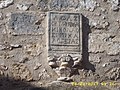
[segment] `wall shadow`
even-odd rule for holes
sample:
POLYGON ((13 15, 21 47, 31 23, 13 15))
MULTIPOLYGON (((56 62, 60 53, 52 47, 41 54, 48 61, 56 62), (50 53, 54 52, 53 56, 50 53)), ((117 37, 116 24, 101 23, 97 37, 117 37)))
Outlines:
POLYGON ((93 70, 91 71, 95 72, 95 68, 94 65, 93 65, 89 62, 89 58, 88 45, 89 33, 91 33, 90 27, 89 24, 89 19, 85 17, 82 15, 82 57, 83 61, 82 59, 83 68, 89 70, 93 70))
POLYGON ((10 77, 0 76, 0 90, 46 90, 46 88, 42 87, 36 87, 30 84, 30 83, 26 81, 16 80, 15 79, 10 77))

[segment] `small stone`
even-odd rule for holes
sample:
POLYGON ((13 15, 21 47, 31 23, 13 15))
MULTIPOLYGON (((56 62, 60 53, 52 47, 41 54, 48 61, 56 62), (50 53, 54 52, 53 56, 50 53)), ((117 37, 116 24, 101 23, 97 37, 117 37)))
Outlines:
POLYGON ((2 9, 7 7, 12 4, 13 4, 14 0, 4 0, 0 1, 0 9, 2 9))
POLYGON ((41 87, 43 84, 43 82, 38 82, 38 83, 41 87))
POLYGON ((13 48, 21 48, 23 46, 21 45, 15 44, 11 44, 9 45, 13 48))
POLYGON ((102 18, 105 19, 106 19, 104 15, 102 18))
POLYGON ((67 82, 73 82, 73 79, 69 78, 67 78, 67 82))
POLYGON ((108 63, 106 63, 101 66, 103 67, 105 67, 110 64, 108 63))
POLYGON ((97 2, 92 0, 86 0, 85 3, 85 8, 88 10, 93 12, 96 8, 97 6, 97 2))
POLYGON ((67 68, 64 66, 60 66, 59 70, 62 70, 67 68))
POLYGON ((82 67, 82 65, 81 61, 78 60, 73 62, 75 63, 71 66, 74 68, 82 67))
POLYGON ((94 8, 91 8, 89 11, 93 12, 94 10, 94 8))
POLYGON ((18 80, 22 80, 31 81, 33 79, 32 76, 31 72, 30 71, 26 65, 18 63, 14 63, 12 66, 12 72, 13 78, 17 79, 18 80))
POLYGON ((93 76, 93 73, 90 69, 87 74, 87 76, 93 76))
POLYGON ((105 25, 108 26, 109 24, 109 22, 105 22, 105 25))
POLYGON ((60 61, 65 62, 67 60, 64 58, 60 58, 60 61))
POLYGON ((78 57, 73 57, 74 62, 75 61, 78 60, 78 57))
POLYGON ((117 11, 115 12, 119 11, 119 9, 120 1, 118 0, 110 0, 110 1, 112 5, 111 9, 114 11, 117 11))
POLYGON ((69 55, 63 55, 62 57, 61 55, 60 61, 64 62, 68 62, 72 60, 72 57, 69 55))
POLYGON ((115 21, 120 22, 120 20, 118 19, 115 21))
POLYGON ((20 3, 22 4, 17 4, 17 7, 20 11, 21 10, 25 11, 29 9, 32 4, 27 4, 29 3, 25 4, 27 3, 20 3))
POLYGON ((0 72, 0 77, 2 75, 3 77, 4 73, 1 69, 0 72))
POLYGON ((63 62, 62 61, 61 66, 63 66, 67 67, 69 65, 68 62, 63 62))
POLYGON ((108 44, 108 48, 106 50, 107 54, 113 56, 118 55, 120 52, 120 44, 116 42, 113 42, 108 44))
POLYGON ((79 65, 80 63, 80 61, 74 61, 74 65, 79 65))
POLYGON ((82 59, 82 55, 78 55, 80 56, 74 56, 72 57, 73 61, 77 61, 77 60, 81 61, 82 59))
POLYGON ((47 10, 48 6, 47 7, 48 1, 49 0, 37 0, 37 5, 38 9, 43 10, 47 10))
POLYGON ((0 65, 0 69, 5 71, 8 70, 8 67, 4 65, 0 65))
POLYGON ((68 82, 72 81, 72 79, 68 77, 61 77, 57 79, 57 81, 61 81, 68 82))
POLYGON ((5 50, 7 48, 3 45, 0 45, 0 50, 5 50))
POLYGON ((100 7, 100 3, 97 3, 96 6, 99 7, 100 7))
POLYGON ((119 6, 114 6, 113 4, 112 9, 114 11, 119 11, 119 6))
POLYGON ((49 64, 49 66, 53 67, 51 68, 56 68, 57 67, 57 63, 55 62, 50 61, 49 64))
POLYGON ((116 80, 120 78, 120 68, 118 67, 114 67, 116 68, 113 68, 109 70, 108 71, 106 74, 107 77, 111 80, 116 80))
POLYGON ((111 59, 108 61, 113 62, 119 62, 119 59, 111 59))
POLYGON ((58 81, 66 81, 67 79, 67 77, 61 77, 56 80, 58 81))
POLYGON ((44 68, 42 72, 46 72, 48 71, 44 68))
POLYGON ((47 80, 50 79, 51 76, 48 74, 46 69, 44 68, 42 72, 40 73, 39 74, 39 78, 44 80, 47 79, 47 80))
POLYGON ((39 63, 38 62, 34 68, 34 70, 40 69, 39 68, 39 67, 43 66, 39 63))
POLYGON ((58 58, 54 56, 49 56, 48 58, 48 62, 50 62, 54 61, 54 62, 58 60, 58 58))
POLYGON ((8 12, 5 16, 6 18, 10 18, 10 17, 12 13, 10 12, 8 12))
POLYGON ((3 13, 0 12, 0 20, 3 20, 3 13))
POLYGON ((18 62, 22 63, 26 63, 25 62, 29 61, 29 58, 27 57, 25 57, 18 62))
POLYGON ((101 16, 101 13, 96 13, 95 15, 97 16, 101 16))
POLYGON ((54 69, 54 70, 58 76, 61 76, 59 68, 58 67, 54 69))
POLYGON ((102 8, 101 9, 101 10, 103 13, 106 12, 106 9, 102 8))
POLYGON ((65 77, 69 77, 71 74, 71 68, 62 66, 62 67, 59 68, 60 74, 60 76, 65 77))
POLYGON ((32 76, 30 76, 26 79, 28 82, 33 80, 32 76))

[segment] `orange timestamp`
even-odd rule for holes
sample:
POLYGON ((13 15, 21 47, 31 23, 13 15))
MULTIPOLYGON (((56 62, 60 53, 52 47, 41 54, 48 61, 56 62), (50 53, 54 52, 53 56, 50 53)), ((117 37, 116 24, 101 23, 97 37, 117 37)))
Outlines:
POLYGON ((83 87, 90 86, 99 86, 97 85, 106 86, 119 86, 120 84, 119 82, 72 82, 72 84, 71 82, 72 86, 79 86, 83 87))

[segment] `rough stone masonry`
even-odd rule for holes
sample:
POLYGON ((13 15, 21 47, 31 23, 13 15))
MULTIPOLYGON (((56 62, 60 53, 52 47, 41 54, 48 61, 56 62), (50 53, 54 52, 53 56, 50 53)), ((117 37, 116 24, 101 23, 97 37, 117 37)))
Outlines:
POLYGON ((32 87, 45 87, 49 90, 56 90, 56 88, 59 90, 67 89, 74 90, 120 90, 120 84, 116 84, 115 86, 111 86, 107 85, 106 86, 90 87, 77 87, 71 86, 71 82, 112 82, 114 81, 120 83, 120 0, 0 0, 0 78, 0 89, 9 90, 33 90, 32 87))

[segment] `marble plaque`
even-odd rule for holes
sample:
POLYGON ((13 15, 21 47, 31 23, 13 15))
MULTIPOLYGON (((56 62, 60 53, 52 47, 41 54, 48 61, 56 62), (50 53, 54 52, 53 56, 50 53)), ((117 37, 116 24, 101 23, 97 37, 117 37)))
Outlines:
POLYGON ((81 14, 79 13, 62 12, 61 12, 49 12, 48 15, 48 51, 52 52, 56 51, 54 52, 81 52, 82 50, 82 29, 81 25, 82 27, 81 23, 82 19, 81 21, 81 14))

